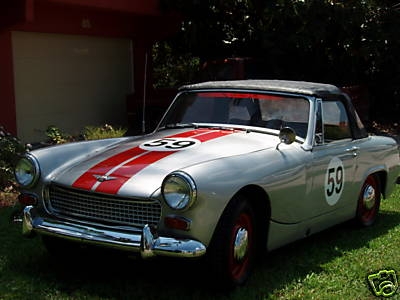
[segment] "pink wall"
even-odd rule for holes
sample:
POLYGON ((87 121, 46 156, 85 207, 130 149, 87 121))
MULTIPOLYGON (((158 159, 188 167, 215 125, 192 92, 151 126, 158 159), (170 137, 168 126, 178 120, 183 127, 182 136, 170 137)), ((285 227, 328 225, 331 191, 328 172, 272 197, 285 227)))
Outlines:
POLYGON ((14 95, 14 86, 13 65, 11 37, 11 33, 8 31, 0 31, 0 98, 0 125, 6 126, 6 130, 16 134, 17 127, 16 120, 15 98, 14 95))

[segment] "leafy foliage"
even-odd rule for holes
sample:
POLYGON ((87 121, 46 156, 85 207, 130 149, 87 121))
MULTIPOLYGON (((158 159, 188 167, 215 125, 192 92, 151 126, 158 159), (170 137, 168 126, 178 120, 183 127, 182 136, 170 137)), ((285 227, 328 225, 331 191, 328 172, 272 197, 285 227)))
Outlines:
POLYGON ((368 86, 375 100, 373 111, 388 112, 396 116, 400 110, 400 38, 398 29, 400 25, 400 4, 398 0, 379 1, 375 0, 276 0, 267 1, 257 0, 207 0, 203 1, 161 0, 165 10, 178 10, 185 16, 181 32, 168 42, 174 54, 189 53, 200 58, 201 62, 206 60, 236 56, 262 58, 267 64, 265 78, 304 80, 326 82, 342 85, 362 84, 368 86), (385 99, 385 109, 380 103, 380 98, 385 99))
POLYGON ((26 147, 22 144, 18 138, 14 136, 10 133, 6 131, 4 127, 0 125, 0 191, 4 191, 13 187, 13 168, 19 156, 26 151, 26 147))
POLYGON ((62 144, 73 140, 74 139, 70 136, 64 133, 57 127, 53 125, 49 125, 51 126, 48 126, 45 133, 48 138, 50 143, 53 144, 62 144))
POLYGON ((82 131, 82 136, 72 136, 64 132, 59 128, 53 125, 48 126, 46 133, 48 140, 49 144, 61 144, 83 139, 86 140, 91 140, 111 138, 121 137, 124 136, 127 131, 127 128, 118 127, 114 127, 108 124, 101 126, 86 126, 82 131))
POLYGON ((194 57, 189 53, 183 53, 179 55, 174 55, 173 50, 168 43, 158 42, 153 47, 153 60, 154 66, 153 70, 154 84, 155 88, 177 87, 181 85, 189 83, 193 81, 198 71, 199 63, 198 57, 194 57))
POLYGON ((115 138, 124 136, 127 131, 127 129, 122 127, 116 128, 108 124, 104 124, 106 125, 100 127, 90 126, 86 126, 83 133, 85 140, 94 140, 98 139, 115 138))

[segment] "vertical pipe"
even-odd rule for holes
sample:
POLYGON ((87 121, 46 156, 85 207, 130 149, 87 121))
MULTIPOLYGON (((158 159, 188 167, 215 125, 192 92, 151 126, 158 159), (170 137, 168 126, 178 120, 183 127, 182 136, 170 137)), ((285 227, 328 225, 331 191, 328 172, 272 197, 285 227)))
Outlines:
POLYGON ((146 129, 145 119, 146 107, 146 95, 147 77, 147 73, 148 55, 146 51, 145 55, 145 59, 144 74, 144 78, 143 95, 143 99, 142 118, 142 133, 145 133, 146 129))

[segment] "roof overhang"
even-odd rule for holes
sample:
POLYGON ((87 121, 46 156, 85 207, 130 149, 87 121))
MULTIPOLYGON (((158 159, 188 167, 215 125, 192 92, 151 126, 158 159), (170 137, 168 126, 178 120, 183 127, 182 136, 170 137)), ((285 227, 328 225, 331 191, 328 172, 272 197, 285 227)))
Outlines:
POLYGON ((213 81, 194 84, 181 87, 180 90, 207 89, 242 89, 266 91, 272 91, 308 95, 313 96, 338 95, 342 94, 342 91, 334 85, 328 84, 299 81, 279 80, 235 80, 231 81, 213 81))
MULTIPOLYGON (((143 0, 139 1, 125 0, 115 0, 111 1, 105 0, 14 0, 0 2, 0 28, 8 28, 13 30, 41 31, 46 32, 47 27, 51 32, 57 31, 53 27, 57 27, 57 23, 61 23, 60 17, 64 23, 59 26, 68 31, 75 31, 68 28, 68 22, 76 24, 76 19, 80 19, 92 17, 99 23, 107 24, 106 34, 112 32, 111 35, 132 36, 140 36, 140 29, 143 31, 145 36, 151 36, 150 39, 162 39, 174 33, 178 30, 181 19, 179 15, 173 12, 165 12, 160 9, 160 0, 143 0), (116 31, 120 31, 119 35, 116 31)), ((96 34, 100 34, 100 28, 96 34)))

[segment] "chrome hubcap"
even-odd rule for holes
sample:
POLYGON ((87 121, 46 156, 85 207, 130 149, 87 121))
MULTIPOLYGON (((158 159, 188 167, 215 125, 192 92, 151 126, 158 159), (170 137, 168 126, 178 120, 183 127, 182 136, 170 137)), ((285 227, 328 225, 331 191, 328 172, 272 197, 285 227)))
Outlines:
POLYGON ((369 185, 365 188, 363 195, 363 203, 366 210, 370 210, 374 207, 376 198, 375 197, 375 190, 373 186, 369 185))
POLYGON ((234 246, 234 257, 237 261, 241 261, 245 256, 247 252, 248 242, 248 231, 244 228, 239 228, 239 229, 236 234, 234 246))

